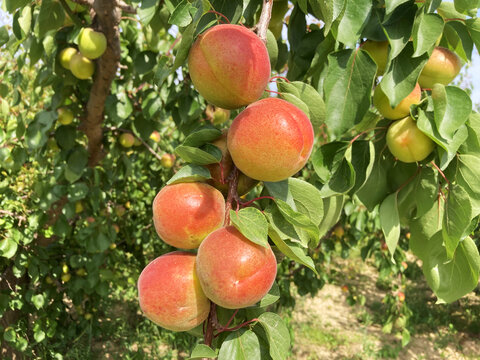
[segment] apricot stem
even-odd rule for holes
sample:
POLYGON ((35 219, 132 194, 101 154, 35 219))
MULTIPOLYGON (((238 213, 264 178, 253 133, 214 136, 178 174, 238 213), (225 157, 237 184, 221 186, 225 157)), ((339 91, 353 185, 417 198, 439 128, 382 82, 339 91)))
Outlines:
POLYGON ((364 131, 363 131, 357 135, 351 140, 349 144, 350 146, 360 137, 374 130, 385 129, 387 128, 385 127, 375 127, 373 128, 368 129, 364 131))
POLYGON ((431 163, 440 174, 449 186, 451 185, 449 180, 446 177, 442 170, 437 166, 433 160, 432 159, 431 163))
POLYGON ((206 346, 212 347, 211 346, 214 336, 213 332, 214 328, 214 316, 216 320, 216 304, 212 302, 211 301, 210 307, 210 311, 207 320, 207 327, 204 333, 204 342, 206 346))
POLYGON ((290 83, 290 82, 287 78, 282 76, 277 75, 272 77, 271 77, 269 81, 270 82, 274 82, 271 80, 276 79, 282 79, 288 83, 290 83))
POLYGON ((266 44, 267 40, 267 32, 271 16, 273 5, 273 0, 263 0, 263 4, 261 14, 258 23, 255 25, 254 30, 257 34, 264 44, 266 44))
POLYGON ((228 18, 223 14, 214 10, 210 10, 206 12, 208 13, 212 13, 218 15, 222 17, 226 20, 227 24, 230 24, 230 22, 228 18))
POLYGON ((258 318, 254 318, 254 319, 249 320, 234 327, 230 328, 224 328, 218 331, 214 336, 215 337, 216 337, 223 332, 228 331, 234 331, 239 329, 253 322, 259 321, 258 320, 258 318))
POLYGON ((230 211, 232 208, 233 201, 236 201, 237 211, 239 207, 239 198, 237 193, 238 181, 238 170, 234 164, 227 180, 228 184, 228 192, 225 209, 225 219, 224 226, 230 225, 230 211))
POLYGON ((261 196, 259 197, 258 197, 246 202, 240 202, 241 208, 246 207, 250 205, 254 202, 258 200, 265 199, 270 199, 274 201, 276 200, 273 197, 269 196, 261 196))
POLYGON ((265 89, 265 91, 270 93, 274 93, 278 95, 281 95, 281 93, 279 93, 279 92, 267 89, 265 89))

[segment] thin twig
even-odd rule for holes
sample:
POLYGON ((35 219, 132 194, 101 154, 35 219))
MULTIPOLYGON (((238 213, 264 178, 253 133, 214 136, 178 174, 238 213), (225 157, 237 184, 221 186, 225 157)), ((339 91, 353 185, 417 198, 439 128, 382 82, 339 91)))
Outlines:
POLYGON ((124 12, 132 14, 136 14, 137 13, 136 9, 132 6, 127 4, 122 0, 116 0, 117 7, 121 9, 124 12))
POLYGON ((255 26, 254 29, 261 40, 266 44, 267 40, 267 32, 271 16, 273 5, 273 0, 263 0, 263 4, 261 14, 258 22, 255 26))

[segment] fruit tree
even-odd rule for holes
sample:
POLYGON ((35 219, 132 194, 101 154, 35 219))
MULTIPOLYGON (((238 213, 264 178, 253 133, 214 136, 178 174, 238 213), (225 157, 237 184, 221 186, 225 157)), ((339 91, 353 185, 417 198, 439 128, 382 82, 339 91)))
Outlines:
MULTIPOLYGON (((12 15, 12 23, 0 28, 0 195, 0 300, 2 355, 58 359, 61 349, 48 344, 75 341, 90 327, 101 333, 99 319, 116 289, 137 292, 142 315, 166 331, 187 332, 193 340, 191 358, 286 360, 290 347, 289 328, 278 312, 290 294, 290 282, 314 294, 325 283, 325 266, 332 249, 325 245, 326 238, 345 236, 338 222, 349 203, 378 219, 382 233, 375 242, 385 244, 391 264, 397 263, 403 233, 409 232, 408 250, 421 261, 424 277, 440 304, 452 302, 471 292, 478 284, 480 269, 479 242, 474 236, 480 213, 480 118, 470 99, 470 90, 455 85, 461 70, 480 47, 480 21, 477 17, 478 0, 291 0, 5 0, 1 7, 12 15)), ((397 297, 404 303, 406 294, 398 290, 397 297)))

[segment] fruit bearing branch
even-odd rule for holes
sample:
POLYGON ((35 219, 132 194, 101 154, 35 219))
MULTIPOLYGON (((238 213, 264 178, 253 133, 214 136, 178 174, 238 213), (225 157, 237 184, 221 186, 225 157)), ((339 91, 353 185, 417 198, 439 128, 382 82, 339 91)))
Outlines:
POLYGON ((95 14, 94 22, 107 39, 107 49, 101 58, 97 61, 93 84, 90 92, 90 96, 86 108, 86 113, 82 120, 81 128, 85 133, 88 139, 89 166, 92 167, 99 163, 104 155, 102 144, 103 136, 102 125, 104 114, 104 108, 106 99, 110 92, 111 84, 115 77, 120 60, 120 40, 119 25, 121 18, 121 9, 117 6, 117 2, 106 0, 87 1, 91 4, 95 14))
POLYGON ((272 10, 273 4, 273 0, 263 0, 263 4, 261 14, 258 23, 255 25, 254 30, 262 41, 266 44, 267 38, 267 33, 268 27, 271 17, 272 10))

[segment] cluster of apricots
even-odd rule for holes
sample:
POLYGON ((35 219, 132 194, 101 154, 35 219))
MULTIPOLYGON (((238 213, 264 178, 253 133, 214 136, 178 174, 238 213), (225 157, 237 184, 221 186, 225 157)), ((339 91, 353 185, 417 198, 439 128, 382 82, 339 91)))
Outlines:
POLYGON ((87 79, 91 78, 95 70, 95 66, 93 60, 102 56, 107 47, 107 41, 105 35, 90 28, 83 28, 80 33, 78 39, 78 50, 73 47, 68 47, 62 50, 59 56, 60 64, 66 69, 71 71, 73 75, 79 79, 87 79))
POLYGON ((208 183, 196 182, 169 184, 160 190, 153 202, 153 219, 156 231, 163 241, 181 250, 160 256, 146 266, 138 279, 139 303, 145 316, 164 328, 176 331, 186 331, 198 326, 208 317, 211 302, 228 309, 238 309, 254 305, 268 293, 276 277, 277 267, 276 259, 270 246, 264 247, 251 242, 236 228, 225 222, 225 196, 229 190, 224 180, 235 166, 239 171, 237 192, 241 195, 247 193, 260 181, 281 181, 293 175, 305 165, 312 151, 314 135, 310 120, 302 111, 292 104, 277 98, 266 98, 258 100, 264 93, 270 77, 271 68, 266 46, 254 32, 240 25, 223 24, 211 27, 197 38, 190 51, 188 62, 191 79, 195 87, 208 102, 221 109, 232 110, 248 105, 234 120, 227 132, 212 143, 222 151, 222 162, 208 165, 212 178, 208 183))
MULTIPOLYGON (((419 77, 418 82, 412 92, 393 108, 388 98, 383 91, 380 85, 375 88, 373 99, 373 104, 384 118, 395 121, 388 127, 386 139, 389 150, 398 160, 408 163, 424 160, 435 148, 434 142, 418 128, 415 121, 410 115, 410 106, 421 102, 422 94, 421 89, 431 90, 436 82, 447 86, 459 74, 462 64, 458 56, 448 49, 437 46, 432 52, 419 77)), ((377 65, 377 75, 382 76, 386 68, 389 49, 388 41, 378 42, 367 40, 361 47, 368 52, 377 65)))

